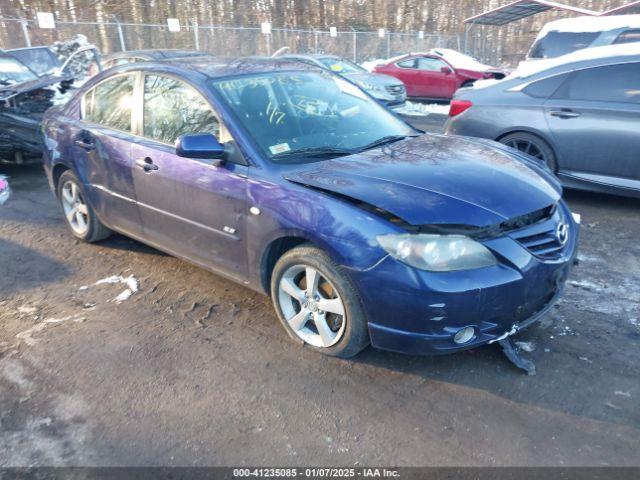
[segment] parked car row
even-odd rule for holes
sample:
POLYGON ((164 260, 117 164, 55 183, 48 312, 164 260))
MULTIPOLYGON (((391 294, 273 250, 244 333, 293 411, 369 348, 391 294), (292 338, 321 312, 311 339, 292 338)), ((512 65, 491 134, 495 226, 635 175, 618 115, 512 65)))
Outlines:
POLYGON ((569 187, 640 197, 640 42, 580 50, 553 60, 519 69, 520 73, 500 82, 486 84, 459 92, 451 103, 450 118, 446 126, 446 133, 486 138, 498 141, 540 159, 569 187))
POLYGON ((332 69, 283 58, 248 58, 231 60, 198 57, 134 63, 112 67, 86 82, 66 104, 49 109, 41 125, 45 171, 72 235, 92 243, 117 231, 271 296, 281 325, 292 338, 324 354, 352 357, 370 343, 382 349, 419 354, 444 354, 494 342, 509 344, 508 336, 535 322, 551 307, 560 294, 578 249, 579 223, 561 197, 561 186, 547 166, 536 158, 486 140, 421 133, 332 69))

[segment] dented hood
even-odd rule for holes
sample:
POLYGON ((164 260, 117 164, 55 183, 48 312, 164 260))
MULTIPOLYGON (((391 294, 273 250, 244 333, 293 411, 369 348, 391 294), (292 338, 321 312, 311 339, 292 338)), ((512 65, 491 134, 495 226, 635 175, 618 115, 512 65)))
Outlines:
POLYGON ((425 134, 361 153, 326 161, 304 165, 284 175, 287 180, 326 192, 339 194, 384 210, 413 225, 442 224, 484 227, 552 205, 560 199, 561 190, 552 175, 535 161, 491 143, 460 137, 453 137, 425 134))
POLYGON ((20 83, 8 85, 0 85, 0 100, 6 100, 22 93, 47 87, 64 82, 72 82, 73 78, 66 76, 55 76, 51 75, 51 76, 40 77, 36 79, 20 83))

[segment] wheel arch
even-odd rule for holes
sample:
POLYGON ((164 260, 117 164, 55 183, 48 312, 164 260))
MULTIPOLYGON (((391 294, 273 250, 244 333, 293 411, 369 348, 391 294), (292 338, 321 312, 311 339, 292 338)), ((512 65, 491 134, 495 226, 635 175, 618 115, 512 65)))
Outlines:
POLYGON ((271 240, 264 249, 260 261, 260 285, 266 294, 270 294, 271 288, 271 276, 276 263, 287 252, 301 245, 306 244, 320 249, 325 252, 328 256, 338 263, 342 263, 342 256, 332 247, 327 243, 302 232, 290 232, 292 233, 283 234, 271 240))
POLYGON ((56 195, 57 195, 58 185, 59 180, 63 173, 68 170, 71 170, 71 167, 63 163, 56 163, 52 168, 51 174, 52 178, 53 188, 56 195))

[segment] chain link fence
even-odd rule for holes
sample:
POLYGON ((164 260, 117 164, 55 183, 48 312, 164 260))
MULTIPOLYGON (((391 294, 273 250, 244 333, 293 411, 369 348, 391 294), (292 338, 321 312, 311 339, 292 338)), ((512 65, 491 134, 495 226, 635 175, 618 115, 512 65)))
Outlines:
POLYGON ((0 48, 7 49, 50 44, 58 40, 68 40, 79 34, 86 36, 88 40, 99 48, 103 54, 126 50, 149 49, 193 49, 205 51, 221 56, 269 55, 283 47, 289 47, 291 53, 324 53, 338 55, 359 62, 380 58, 386 58, 414 51, 423 51, 438 47, 461 50, 461 38, 457 35, 385 32, 382 37, 378 32, 348 30, 338 31, 336 36, 332 36, 328 30, 273 28, 270 34, 263 34, 260 27, 239 27, 204 25, 182 25, 179 32, 171 32, 166 24, 139 24, 114 22, 56 22, 56 29, 41 29, 35 20, 0 18, 0 48))

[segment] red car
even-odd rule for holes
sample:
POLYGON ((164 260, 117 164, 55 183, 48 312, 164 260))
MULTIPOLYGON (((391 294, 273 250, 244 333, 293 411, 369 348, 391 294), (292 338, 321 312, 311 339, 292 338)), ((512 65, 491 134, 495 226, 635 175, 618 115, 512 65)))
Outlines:
POLYGON ((506 73, 499 69, 485 65, 472 58, 452 50, 442 49, 426 53, 416 53, 394 58, 384 63, 375 65, 374 72, 392 76, 401 80, 405 85, 408 97, 437 100, 451 99, 458 88, 470 85, 477 80, 490 78, 501 79, 505 77, 506 73))

